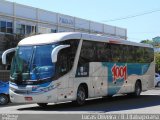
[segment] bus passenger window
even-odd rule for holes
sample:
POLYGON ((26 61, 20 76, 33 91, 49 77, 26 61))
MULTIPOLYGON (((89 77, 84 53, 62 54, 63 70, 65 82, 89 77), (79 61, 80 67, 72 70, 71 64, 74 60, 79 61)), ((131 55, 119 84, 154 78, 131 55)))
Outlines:
POLYGON ((66 52, 67 50, 66 49, 68 48, 62 50, 58 53, 57 60, 57 64, 56 62, 57 66, 57 74, 61 76, 65 74, 65 72, 66 74, 69 68, 69 63, 68 65, 69 60, 68 62, 68 56, 66 52))

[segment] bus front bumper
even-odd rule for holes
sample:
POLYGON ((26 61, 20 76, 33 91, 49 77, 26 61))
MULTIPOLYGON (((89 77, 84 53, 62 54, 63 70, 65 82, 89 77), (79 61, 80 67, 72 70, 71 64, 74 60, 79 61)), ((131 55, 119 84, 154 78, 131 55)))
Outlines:
POLYGON ((10 95, 10 98, 11 102, 16 103, 56 103, 57 101, 57 89, 52 90, 54 91, 49 91, 44 93, 34 94, 18 94, 14 92, 11 90, 9 91, 10 95))

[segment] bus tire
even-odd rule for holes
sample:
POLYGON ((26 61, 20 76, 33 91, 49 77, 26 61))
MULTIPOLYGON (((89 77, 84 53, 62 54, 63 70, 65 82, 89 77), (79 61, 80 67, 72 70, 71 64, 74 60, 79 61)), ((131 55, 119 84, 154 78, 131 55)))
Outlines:
POLYGON ((41 107, 46 107, 48 103, 36 103, 41 107))
POLYGON ((140 81, 136 81, 135 88, 135 93, 134 91, 135 96, 140 96, 141 92, 142 92, 141 83, 140 81))
POLYGON ((9 103, 9 96, 5 94, 0 94, 0 105, 5 105, 9 103))
POLYGON ((83 86, 79 86, 77 92, 77 96, 76 101, 75 101, 77 105, 81 105, 80 106, 85 104, 86 96, 86 92, 84 87, 83 86))
POLYGON ((156 86, 156 87, 160 87, 160 82, 158 82, 156 86))
POLYGON ((138 97, 139 95, 140 97, 141 91, 142 93, 141 83, 139 80, 137 82, 136 80, 134 92, 127 95, 132 96, 138 97))

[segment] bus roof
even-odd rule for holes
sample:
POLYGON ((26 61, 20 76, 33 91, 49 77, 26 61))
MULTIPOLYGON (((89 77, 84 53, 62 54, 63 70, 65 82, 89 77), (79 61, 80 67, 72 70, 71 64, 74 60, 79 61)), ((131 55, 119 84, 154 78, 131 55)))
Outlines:
POLYGON ((56 33, 42 34, 32 36, 22 39, 18 44, 18 46, 24 46, 39 45, 50 44, 56 42, 67 40, 74 39, 80 39, 92 41, 106 42, 111 43, 118 44, 122 44, 138 46, 147 47, 152 47, 152 45, 139 43, 133 42, 126 40, 120 38, 115 36, 105 36, 89 34, 85 33, 75 32, 64 32, 60 33, 56 33))

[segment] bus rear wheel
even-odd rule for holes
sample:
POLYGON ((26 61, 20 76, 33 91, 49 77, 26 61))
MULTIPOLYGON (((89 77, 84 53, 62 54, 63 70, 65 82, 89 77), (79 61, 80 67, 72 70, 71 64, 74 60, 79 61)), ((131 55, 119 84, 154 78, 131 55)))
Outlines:
POLYGON ((84 105, 85 104, 86 96, 86 92, 84 87, 83 86, 79 86, 78 90, 77 91, 77 95, 76 104, 79 105, 84 105))
POLYGON ((135 85, 135 93, 134 91, 135 96, 140 96, 142 89, 141 88, 141 84, 138 80, 135 85))
POLYGON ((131 96, 136 96, 136 97, 140 96, 141 92, 142 92, 141 83, 140 81, 136 81, 135 85, 135 89, 133 93, 127 94, 131 96))
POLYGON ((48 103, 36 103, 41 107, 46 107, 48 103))

